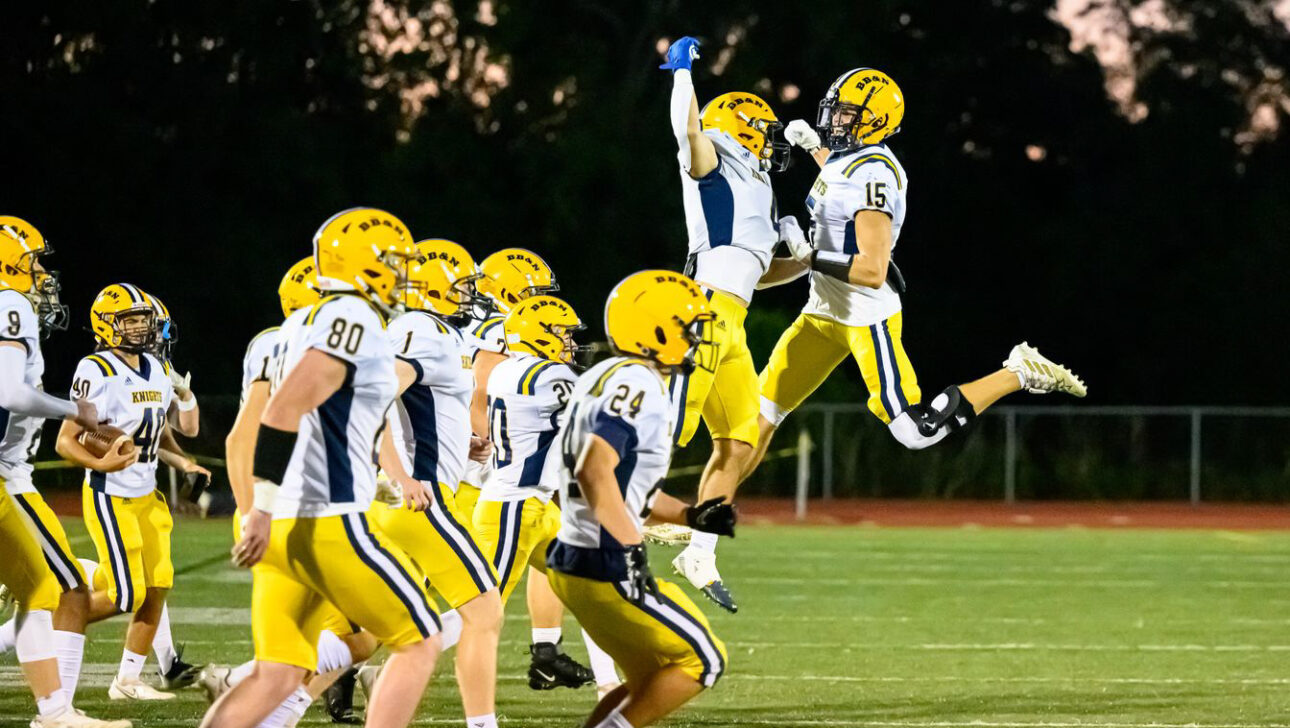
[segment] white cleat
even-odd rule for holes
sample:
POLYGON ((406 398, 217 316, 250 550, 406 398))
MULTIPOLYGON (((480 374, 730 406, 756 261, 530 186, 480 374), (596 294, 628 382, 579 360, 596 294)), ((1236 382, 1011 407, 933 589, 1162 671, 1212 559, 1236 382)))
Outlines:
POLYGON ((372 695, 373 689, 383 667, 383 663, 379 665, 364 665, 359 668, 356 677, 359 686, 363 693, 365 699, 370 700, 372 695))
POLYGON ((733 613, 739 609, 732 596, 723 583, 716 567, 715 553, 700 551, 692 547, 687 547, 672 562, 673 569, 688 580, 690 584, 722 608, 733 613))
POLYGON ((70 707, 61 713, 53 716, 38 717, 30 722, 30 728, 133 728, 130 720, 102 720, 89 717, 82 711, 70 707))
POLYGON ((1017 376, 1023 388, 1032 393, 1041 394, 1052 392, 1064 393, 1081 398, 1086 396, 1087 390, 1083 381, 1064 366, 1055 363, 1040 354, 1037 349, 1023 342, 1012 349, 1008 357, 1003 363, 1003 367, 1017 376))
POLYGON ((123 681, 119 677, 114 679, 109 688, 108 695, 111 700, 165 701, 171 700, 176 697, 174 693, 164 692, 156 689, 139 679, 135 679, 123 681))
POLYGON ((197 683, 201 687, 210 703, 214 702, 232 687, 228 682, 233 668, 225 665, 208 665, 201 670, 197 683))
POLYGON ((643 533, 644 539, 651 543, 672 546, 683 546, 690 544, 693 531, 690 527, 677 524, 659 523, 646 526, 643 533))

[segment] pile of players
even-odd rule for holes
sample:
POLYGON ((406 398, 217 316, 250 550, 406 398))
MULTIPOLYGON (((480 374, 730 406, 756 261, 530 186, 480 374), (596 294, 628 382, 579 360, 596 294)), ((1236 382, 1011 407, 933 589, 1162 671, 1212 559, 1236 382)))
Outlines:
MULTIPOLYGON (((869 391, 868 408, 910 449, 932 446, 1012 391, 1086 393, 1082 380, 1023 343, 991 375, 946 389, 925 404, 901 340, 903 277, 890 259, 906 215, 907 175, 885 143, 904 118, 904 95, 887 74, 861 67, 841 75, 821 100, 818 123, 781 125, 765 101, 750 93, 725 93, 699 109, 691 75, 699 42, 686 37, 671 45, 664 68, 674 72, 671 109, 689 236, 688 275, 655 269, 630 275, 612 290, 603 313, 611 358, 579 372, 581 318, 556 293, 551 269, 533 252, 508 248, 477 264, 463 247, 443 239, 417 240, 397 217, 372 207, 343 211, 318 228, 311 255, 288 271, 279 292, 286 321, 252 339, 245 361, 241 411, 227 441, 227 463, 236 501, 234 562, 253 569, 253 660, 236 667, 209 667, 200 678, 214 700, 203 726, 291 726, 324 690, 335 718, 350 721, 353 676, 369 677, 366 724, 398 727, 411 721, 441 650, 457 647, 456 670, 467 726, 495 727, 496 656, 503 606, 525 573, 533 635, 529 684, 538 690, 597 681, 601 697, 586 726, 640 728, 674 711, 724 673, 727 653, 702 614, 677 587, 651 575, 643 539, 688 544, 672 564, 695 588, 732 613, 737 603, 715 567, 716 540, 735 531, 735 490, 761 460, 774 431, 848 353, 856 359, 869 391), (810 297, 758 377, 742 327, 754 290, 810 275, 810 297), (712 453, 693 507, 659 492, 674 447, 687 445, 703 419, 712 438, 712 453), (770 173, 787 167, 793 145, 809 153, 821 170, 807 197, 811 236, 790 216, 777 218, 770 173), (566 606, 582 624, 592 671, 562 654, 559 624, 566 606), (354 670, 380 648, 389 654, 383 666, 354 670)), ((169 642, 163 598, 173 579, 168 552, 169 516, 152 471, 171 427, 183 431, 191 390, 154 348, 174 335, 160 302, 126 283, 105 288, 91 313, 100 349, 78 367, 71 403, 39 392, 38 321, 58 319, 57 282, 38 266, 37 232, 16 222, 17 273, 2 293, 16 344, 0 340, 0 364, 27 383, 0 392, 5 409, 34 417, 64 417, 58 452, 88 468, 84 511, 99 554, 101 590, 77 567, 47 507, 4 534, 27 539, 81 605, 60 627, 127 610, 134 615, 113 697, 156 699, 169 695, 141 684, 137 670, 156 624, 169 642), (77 436, 105 419, 133 434, 136 450, 93 457, 77 436)), ((41 651, 51 601, 30 567, 22 574, 0 574, 19 598, 15 640, 41 707, 36 725, 100 725, 79 713, 48 671, 63 668, 63 648, 41 651)), ((179 683, 193 681, 195 671, 169 648, 161 667, 179 683)), ((5 524, 23 520, 6 499, 5 524)))

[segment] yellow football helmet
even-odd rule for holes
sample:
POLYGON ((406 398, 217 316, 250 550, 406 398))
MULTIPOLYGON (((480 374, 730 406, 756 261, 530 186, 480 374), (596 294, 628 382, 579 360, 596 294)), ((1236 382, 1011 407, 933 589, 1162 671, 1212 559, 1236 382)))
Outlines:
POLYGON ((472 257, 461 245, 447 239, 428 239, 416 243, 417 257, 409 266, 407 283, 402 290, 400 301, 409 309, 433 312, 445 317, 456 319, 479 315, 488 310, 487 300, 475 288, 482 275, 472 257))
POLYGON ((58 300, 61 288, 56 272, 45 270, 38 259, 54 251, 37 228, 20 218, 11 216, 0 216, 0 289, 12 289, 27 296, 35 308, 43 335, 51 331, 67 329, 68 309, 58 300))
POLYGON ((317 303, 321 298, 317 285, 316 265, 314 257, 310 256, 299 261, 290 268, 281 280, 278 291, 284 318, 290 316, 294 311, 317 303))
POLYGON ((314 253, 319 287, 326 290, 354 290, 367 298, 387 313, 391 311, 405 282, 408 262, 416 256, 416 249, 405 224, 392 214, 375 208, 353 208, 334 215, 321 226, 314 237, 314 253))
POLYGON ((726 133, 758 159, 761 169, 779 171, 786 169, 791 161, 791 147, 781 136, 783 126, 769 105, 762 99, 754 94, 742 92, 729 92, 716 97, 706 104, 700 114, 700 122, 703 129, 715 129, 726 133))
POLYGON ((156 335, 156 312, 149 297, 137 287, 127 283, 118 283, 107 286, 96 297, 90 309, 91 328, 100 349, 120 349, 133 353, 141 353, 152 349, 156 335))
POLYGON ((486 257, 479 266, 483 276, 478 285, 479 291, 493 300, 499 312, 506 314, 521 301, 532 296, 553 293, 559 290, 554 273, 547 263, 536 253, 522 248, 505 248, 486 257))
POLYGON ((619 283, 610 294, 605 311, 605 328, 611 345, 619 353, 653 360, 666 369, 690 373, 697 367, 715 372, 718 350, 711 336, 711 326, 714 316, 710 311, 708 300, 701 288, 691 279, 679 273, 661 270, 648 270, 633 274, 619 283))
POLYGON ((878 144, 888 137, 898 132, 904 115, 904 103, 903 94, 898 85, 885 73, 869 68, 858 68, 847 72, 836 79, 820 103, 817 129, 825 146, 832 151, 845 152, 867 145, 878 144))
POLYGON ((177 339, 177 329, 167 307, 157 296, 144 292, 144 296, 149 300, 154 312, 154 324, 155 332, 152 353, 164 361, 170 361, 173 347, 177 339))
POLYGON ((575 355, 581 348, 573 343, 573 334, 586 328, 570 305, 559 298, 543 295, 538 295, 526 299, 513 308, 506 316, 503 323, 508 351, 531 353, 543 358, 568 364, 574 363, 575 355))

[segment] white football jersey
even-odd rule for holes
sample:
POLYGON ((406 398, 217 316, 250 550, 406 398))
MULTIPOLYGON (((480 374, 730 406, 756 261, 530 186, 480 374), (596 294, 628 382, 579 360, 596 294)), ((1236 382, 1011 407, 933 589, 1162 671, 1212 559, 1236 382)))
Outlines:
MULTIPOLYGON (((505 334, 503 323, 505 316, 496 313, 487 318, 474 320, 463 329, 472 362, 478 351, 487 351, 495 353, 506 353, 505 334)), ((478 488, 482 487, 492 469, 492 459, 483 463, 471 459, 467 463, 460 481, 478 488)), ((455 491, 458 484, 451 484, 455 491)))
POLYGON ((568 365, 527 354, 515 354, 493 368, 488 381, 489 438, 493 444, 492 469, 483 485, 480 499, 487 501, 521 501, 533 496, 548 502, 557 484, 542 481, 542 473, 548 452, 557 432, 559 415, 563 412, 578 376, 568 365))
POLYGON ((621 459, 615 471, 628 513, 638 530, 642 529, 670 463, 674 415, 662 377, 654 369, 636 359, 615 357, 597 365, 582 375, 575 385, 557 441, 548 454, 543 480, 561 490, 562 521, 556 546, 549 555, 548 564, 559 571, 600 580, 622 579, 625 567, 622 545, 600 526, 573 473, 592 435, 600 436, 617 450, 621 459))
POLYGON ((723 132, 708 130, 706 134, 717 151, 718 167, 699 180, 692 179, 686 171, 689 160, 681 157, 683 199, 689 238, 689 257, 687 272, 697 280, 751 302, 756 283, 768 267, 778 240, 775 219, 775 201, 769 173, 761 170, 754 155, 723 132))
POLYGON ((266 329, 257 334, 250 342, 244 357, 242 369, 241 392, 240 401, 245 401, 251 385, 257 382, 271 382, 275 368, 274 364, 278 347, 278 333, 281 327, 275 326, 266 329))
POLYGON ((149 495, 156 487, 157 454, 162 432, 166 424, 166 414, 173 397, 173 386, 162 363, 150 354, 143 353, 138 356, 138 370, 132 368, 110 350, 104 350, 83 358, 75 371, 71 393, 71 399, 84 397, 96 406, 99 418, 131 435, 140 453, 138 462, 120 471, 106 474, 87 469, 88 486, 112 496, 132 498, 149 495))
MULTIPOLYGON (((890 216, 893 254, 905 217, 908 181, 903 168, 884 144, 865 146, 851 153, 831 155, 817 177, 807 198, 812 220, 811 233, 815 247, 822 251, 854 254, 858 252, 854 226, 855 214, 862 210, 878 210, 890 216)), ((888 318, 901 310, 900 296, 886 283, 876 289, 850 284, 812 270, 809 300, 803 311, 852 326, 868 326, 888 318)))
POLYGON ((278 331, 279 347, 272 386, 276 390, 308 351, 315 348, 345 363, 349 371, 345 384, 318 407, 301 418, 298 437, 274 505, 274 518, 322 517, 367 511, 375 494, 377 452, 387 413, 397 393, 393 348, 385 335, 383 318, 373 305, 356 294, 331 295, 313 306, 294 312, 278 331))
MULTIPOLYGON (((0 477, 4 480, 6 490, 12 495, 35 491, 31 476, 33 468, 31 462, 39 446, 44 419, 15 413, 0 408, 0 433, 4 434, 0 442, 0 477)), ((32 304, 26 296, 11 289, 0 290, 0 341, 20 342, 26 350, 24 381, 35 388, 42 388, 44 361, 40 346, 39 322, 32 304)))
POLYGON ((417 378, 399 398, 398 415, 393 433, 405 456, 404 464, 413 478, 428 483, 444 483, 455 491, 464 471, 470 444, 470 402, 474 387, 470 358, 463 335, 430 313, 417 311, 403 314, 389 324, 388 339, 398 358, 410 364, 416 372, 417 378))

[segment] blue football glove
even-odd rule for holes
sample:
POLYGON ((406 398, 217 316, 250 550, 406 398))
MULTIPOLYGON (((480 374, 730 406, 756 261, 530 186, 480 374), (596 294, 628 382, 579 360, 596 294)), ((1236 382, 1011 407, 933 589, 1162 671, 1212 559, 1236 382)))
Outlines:
POLYGON ((674 70, 691 70, 693 60, 700 58, 698 50, 700 42, 691 36, 685 36, 672 43, 668 50, 666 63, 660 65, 659 69, 674 70))

